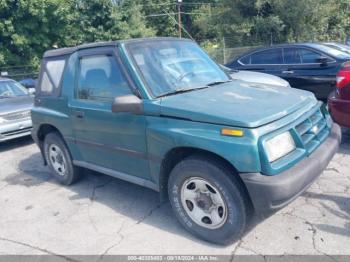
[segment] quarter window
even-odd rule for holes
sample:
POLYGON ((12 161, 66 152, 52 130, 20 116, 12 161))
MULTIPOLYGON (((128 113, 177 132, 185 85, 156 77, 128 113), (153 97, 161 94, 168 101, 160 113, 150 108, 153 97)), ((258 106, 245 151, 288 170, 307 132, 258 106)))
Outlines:
POLYGON ((48 76, 47 72, 44 71, 43 76, 42 74, 41 86, 40 84, 41 93, 50 94, 53 92, 53 85, 48 76))
POLYGON ((45 61, 43 65, 41 82, 39 86, 40 90, 40 93, 46 95, 58 95, 59 92, 58 92, 63 73, 65 65, 65 59, 63 58, 59 58, 61 59, 49 60, 45 61))
POLYGON ((240 59, 238 60, 245 65, 251 64, 251 56, 249 55, 244 57, 240 59))
POLYGON ((88 56, 80 58, 80 70, 78 79, 78 83, 76 95, 78 99, 111 102, 116 97, 131 94, 131 90, 114 57, 109 55, 96 55, 92 56, 88 56))

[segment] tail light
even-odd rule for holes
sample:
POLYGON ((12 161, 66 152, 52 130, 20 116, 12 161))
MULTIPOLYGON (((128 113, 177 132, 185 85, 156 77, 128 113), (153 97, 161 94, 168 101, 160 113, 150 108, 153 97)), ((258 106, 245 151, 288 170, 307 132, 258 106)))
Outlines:
POLYGON ((338 88, 342 88, 348 85, 350 85, 350 60, 349 62, 345 62, 342 66, 339 72, 337 73, 336 78, 336 83, 337 81, 336 87, 338 88))

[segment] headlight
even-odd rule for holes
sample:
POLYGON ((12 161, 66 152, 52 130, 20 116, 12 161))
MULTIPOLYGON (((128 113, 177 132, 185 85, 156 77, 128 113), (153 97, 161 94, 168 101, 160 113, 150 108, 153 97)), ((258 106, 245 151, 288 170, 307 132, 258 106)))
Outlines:
POLYGON ((265 148, 269 162, 272 162, 286 155, 291 152, 296 148, 294 140, 291 135, 290 132, 285 132, 271 139, 267 140, 265 144, 265 148))

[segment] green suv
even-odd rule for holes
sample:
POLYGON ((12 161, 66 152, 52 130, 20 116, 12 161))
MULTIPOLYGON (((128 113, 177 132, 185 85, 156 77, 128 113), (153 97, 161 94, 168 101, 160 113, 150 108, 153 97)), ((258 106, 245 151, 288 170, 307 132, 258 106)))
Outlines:
POLYGON ((323 171, 336 152, 341 138, 340 128, 331 119, 325 106, 316 100, 312 93, 291 88, 285 88, 231 79, 195 42, 174 38, 149 38, 87 44, 79 46, 48 51, 44 55, 32 114, 33 128, 32 135, 54 176, 65 186, 77 180, 82 170, 89 169, 159 191, 161 199, 169 199, 177 219, 188 231, 205 240, 220 244, 228 244, 241 236, 253 212, 267 215, 289 203, 304 191, 323 171))

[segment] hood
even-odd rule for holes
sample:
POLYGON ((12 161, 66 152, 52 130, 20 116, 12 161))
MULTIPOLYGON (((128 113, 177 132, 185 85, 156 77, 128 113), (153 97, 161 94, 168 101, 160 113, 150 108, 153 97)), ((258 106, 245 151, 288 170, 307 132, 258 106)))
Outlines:
POLYGON ((285 87, 290 87, 289 83, 285 80, 279 77, 269 74, 251 71, 242 71, 242 70, 230 74, 231 78, 238 80, 241 80, 249 82, 260 83, 285 87))
POLYGON ((0 101, 0 115, 6 114, 8 113, 29 110, 33 107, 33 103, 34 99, 33 96, 22 96, 7 98, 1 98, 0 101))
POLYGON ((303 107, 318 103, 313 94, 309 92, 291 88, 282 88, 275 86, 260 84, 256 84, 238 80, 234 81, 204 89, 197 90, 164 97, 161 100, 161 114, 165 116, 183 118, 195 121, 232 126, 251 128, 264 125, 279 119, 303 107))

